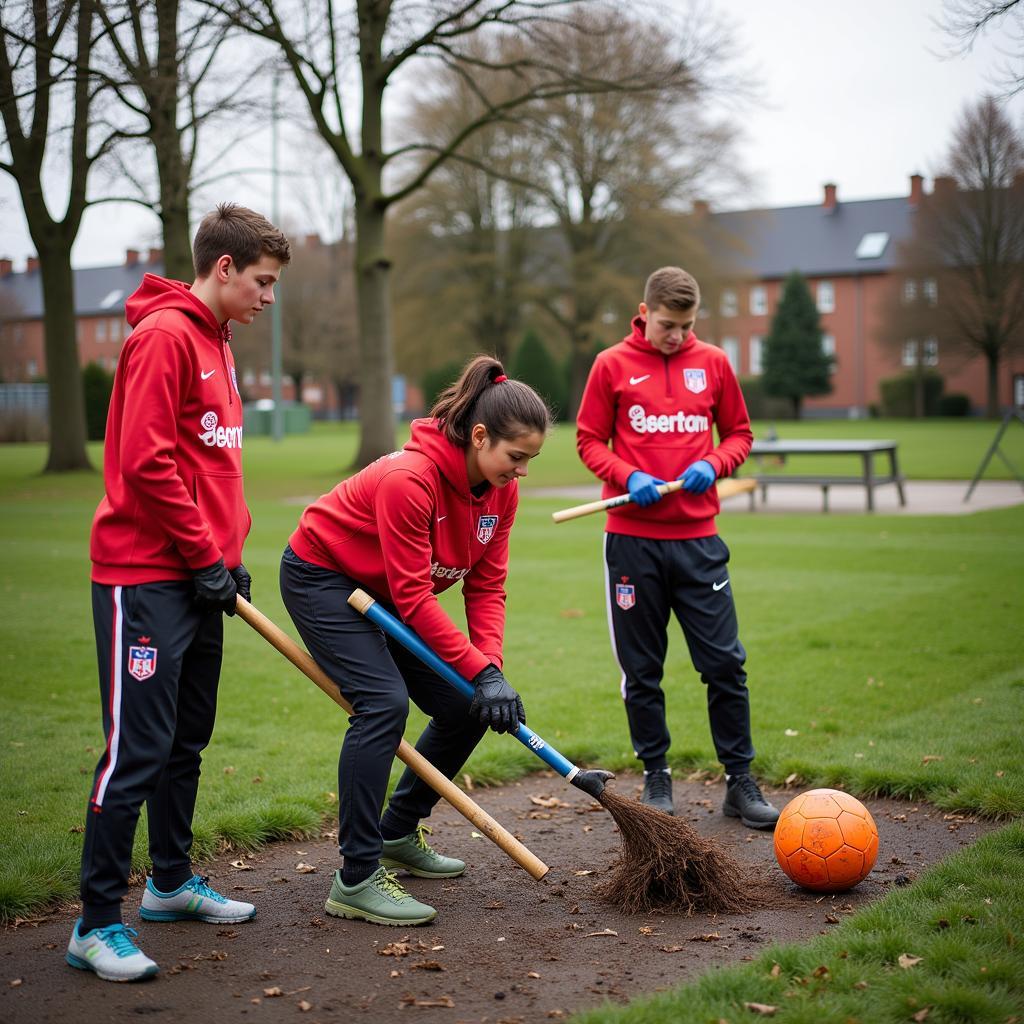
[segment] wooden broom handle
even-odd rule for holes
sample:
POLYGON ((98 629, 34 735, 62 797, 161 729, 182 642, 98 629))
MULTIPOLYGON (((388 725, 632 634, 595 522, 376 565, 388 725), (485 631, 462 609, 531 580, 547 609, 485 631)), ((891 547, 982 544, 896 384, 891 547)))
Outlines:
MULTIPOLYGON (((556 524, 627 504, 632 501, 629 493, 603 499, 554 512, 552 518, 556 524)), ((756 481, 752 478, 739 479, 727 478, 718 482, 717 486, 718 496, 720 501, 738 494, 753 491, 756 487, 756 481)), ((663 496, 681 489, 683 483, 679 480, 674 480, 656 487, 663 496)))
MULTIPOLYGON (((403 739, 398 747, 397 755, 407 766, 477 828, 481 834, 490 839, 537 880, 545 876, 550 869, 519 841, 403 739)), ((270 620, 239 595, 236 604, 237 614, 309 678, 348 714, 354 714, 351 706, 341 695, 337 686, 323 671, 311 656, 270 620)))

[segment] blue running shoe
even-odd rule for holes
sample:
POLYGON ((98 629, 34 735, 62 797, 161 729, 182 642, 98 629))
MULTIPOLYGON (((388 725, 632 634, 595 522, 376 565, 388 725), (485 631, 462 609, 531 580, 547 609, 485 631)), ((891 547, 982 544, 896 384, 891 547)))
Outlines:
POLYGON ((190 880, 171 893, 163 893, 156 889, 151 878, 148 879, 140 910, 140 918, 153 922, 165 922, 195 920, 219 924, 238 923, 250 920, 256 916, 256 908, 250 903, 228 899, 210 887, 207 876, 194 875, 190 880))
POLYGON ((65 957, 67 963, 76 969, 93 971, 98 977, 106 981, 125 982, 141 980, 155 975, 159 969, 157 964, 143 953, 135 944, 136 931, 119 923, 81 933, 82 918, 78 918, 72 933, 65 957))

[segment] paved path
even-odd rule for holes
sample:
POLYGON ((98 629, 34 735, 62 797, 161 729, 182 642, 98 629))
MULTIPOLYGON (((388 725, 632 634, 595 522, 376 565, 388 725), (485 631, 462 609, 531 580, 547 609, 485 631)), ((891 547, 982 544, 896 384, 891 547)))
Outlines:
MULTIPOLYGON (((876 514, 920 515, 961 515, 1024 504, 1024 486, 1014 481, 980 481, 967 503, 963 501, 970 481, 914 481, 904 482, 907 506, 899 507, 895 485, 885 485, 875 488, 876 514)), ((768 489, 767 503, 763 504, 758 491, 755 509, 756 515, 802 512, 822 514, 822 494, 820 486, 787 485, 768 489)), ((564 487, 524 488, 524 497, 564 498, 567 507, 600 498, 600 488, 596 484, 564 487)), ((829 494, 829 514, 866 514, 864 487, 831 487, 829 494)), ((730 513, 750 514, 750 496, 740 495, 723 502, 723 511, 730 513)))

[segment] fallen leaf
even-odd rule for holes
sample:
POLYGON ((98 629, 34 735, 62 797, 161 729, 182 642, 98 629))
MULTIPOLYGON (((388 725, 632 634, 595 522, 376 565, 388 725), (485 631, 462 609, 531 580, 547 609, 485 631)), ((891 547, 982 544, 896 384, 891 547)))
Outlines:
POLYGON ((931 1007, 926 1007, 912 1015, 911 1019, 916 1022, 922 1022, 926 1021, 930 1013, 931 1007))
POLYGON ((389 977, 396 978, 402 976, 404 972, 398 969, 394 969, 390 971, 389 977))
POLYGON ((494 901, 494 902, 484 905, 483 909, 494 910, 505 909, 505 903, 501 901, 494 901))
POLYGON ((678 945, 668 945, 659 947, 662 952, 669 953, 673 953, 682 951, 685 947, 678 945))
POLYGON ((799 735, 798 731, 790 728, 786 728, 783 734, 789 737, 795 737, 799 735))
POLYGON ((483 835, 475 831, 471 831, 471 838, 480 839, 484 838, 483 835))
POLYGON ((464 773, 462 777, 463 779, 464 787, 468 790, 473 790, 474 786, 473 778, 470 774, 464 773))
POLYGON ((587 934, 585 937, 617 937, 618 932, 614 930, 605 928, 604 930, 587 934))
POLYGON ((906 969, 910 968, 921 962, 923 958, 909 954, 903 953, 898 958, 898 963, 901 968, 906 969))
POLYGON ((285 994, 279 986, 273 986, 275 987, 264 988, 263 992, 264 996, 268 998, 281 997, 285 994))
POLYGON ((830 913, 825 915, 825 919, 826 923, 835 924, 839 923, 839 918, 834 914, 830 913))
POLYGON ((531 803, 537 806, 548 808, 566 808, 571 806, 557 797, 531 795, 529 798, 531 803))
POLYGON ((869 983, 863 980, 857 982, 852 986, 854 989, 863 990, 869 988, 869 983))
POLYGON ((428 971, 444 972, 446 969, 441 963, 435 960, 431 960, 427 961, 423 961, 411 964, 409 969, 418 969, 428 971))
POLYGON ((828 976, 829 972, 829 968, 825 965, 821 965, 816 968, 812 975, 813 977, 818 978, 824 977, 828 976))
POLYGON ((574 871, 574 875, 578 877, 588 876, 595 873, 595 871, 591 869, 587 869, 585 870, 578 870, 574 871))
POLYGON ((781 968, 780 964, 776 962, 773 965, 769 973, 771 977, 779 977, 781 972, 781 968))
POLYGON ((254 776, 251 780, 252 784, 260 784, 263 782, 263 778, 260 776, 254 776))
POLYGON ((940 761, 944 760, 944 757, 940 755, 924 755, 922 758, 922 763, 926 764, 930 763, 934 761, 940 761))
POLYGON ((444 995, 441 996, 436 999, 419 999, 411 994, 407 994, 401 998, 399 1006, 433 1007, 454 1008, 455 1004, 451 996, 444 995))
POLYGON ((16 978, 9 981, 9 987, 14 988, 21 986, 23 983, 23 978, 16 978))
POLYGON ((85 829, 85 825, 76 825, 69 828, 69 833, 77 834, 84 833, 85 829))
POLYGON ((1005 771, 1003 770, 998 770, 994 773, 997 778, 1003 778, 1005 775, 1005 771))
POLYGON ((641 926, 638 930, 639 934, 648 936, 655 934, 654 929, 649 926, 641 926))
POLYGON ((719 933, 715 932, 716 933, 707 933, 690 937, 689 941, 694 942, 709 942, 718 941, 722 938, 719 933))
POLYGON ((774 1016, 777 1011, 777 1007, 772 1005, 753 1002, 744 1002, 744 1007, 752 1012, 765 1016, 774 1016))
POLYGON ((533 971, 527 972, 527 977, 534 979, 540 979, 541 975, 537 972, 533 971))
POLYGON ((231 775, 235 773, 236 769, 232 766, 225 766, 223 771, 225 775, 231 775))
POLYGON ((316 865, 312 865, 302 861, 301 861, 296 864, 295 868, 296 872, 305 874, 306 873, 312 873, 318 870, 316 865))
POLYGON ((793 784, 798 781, 800 777, 798 773, 790 773, 785 779, 785 785, 788 786, 793 784))
POLYGON ((253 866, 245 862, 243 858, 230 862, 230 866, 240 871, 249 870, 254 870, 253 866))

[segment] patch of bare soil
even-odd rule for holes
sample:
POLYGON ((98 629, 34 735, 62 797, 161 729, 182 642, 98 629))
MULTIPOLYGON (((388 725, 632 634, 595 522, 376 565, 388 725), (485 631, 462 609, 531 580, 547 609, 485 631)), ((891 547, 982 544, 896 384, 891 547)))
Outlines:
MULTIPOLYGON (((741 864, 753 867, 766 907, 741 915, 628 916, 606 906, 593 891, 621 850, 613 820, 599 805, 555 776, 544 774, 501 788, 474 790, 473 797, 552 868, 545 880, 535 882, 445 803, 430 820, 435 848, 468 861, 467 875, 451 881, 404 878, 414 895, 439 908, 434 924, 406 930, 332 918, 322 908, 338 858, 334 835, 308 842, 275 844, 254 856, 226 854, 206 867, 216 889, 258 904, 258 916, 252 923, 223 927, 199 923, 153 924, 139 921, 140 886, 125 899, 125 922, 139 929, 141 946, 162 968, 150 982, 116 985, 66 966, 63 957, 74 914, 59 913, 0 932, 0 1022, 186 1021, 407 1022, 496 1024, 556 1020, 606 1001, 621 1002, 693 979, 710 968, 752 959, 770 942, 810 939, 996 826, 941 812, 927 805, 879 799, 867 802, 880 831, 880 855, 871 876, 848 893, 828 897, 803 891, 788 881, 774 862, 771 834, 753 832, 720 814, 724 781, 675 781, 676 807, 703 835, 723 844, 741 864)), ((625 775, 612 784, 623 795, 639 795, 640 780, 625 775)), ((780 808, 795 792, 772 794, 780 808)))

